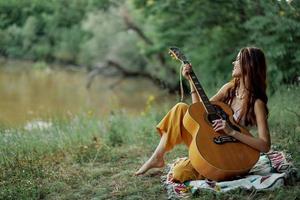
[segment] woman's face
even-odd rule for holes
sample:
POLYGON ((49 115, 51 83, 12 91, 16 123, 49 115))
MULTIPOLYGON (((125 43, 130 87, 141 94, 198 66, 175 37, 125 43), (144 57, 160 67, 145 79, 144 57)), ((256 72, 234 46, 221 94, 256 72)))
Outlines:
POLYGON ((236 58, 236 60, 232 62, 233 66, 232 75, 232 77, 237 78, 242 76, 242 73, 239 58, 240 60, 240 53, 239 53, 236 58))

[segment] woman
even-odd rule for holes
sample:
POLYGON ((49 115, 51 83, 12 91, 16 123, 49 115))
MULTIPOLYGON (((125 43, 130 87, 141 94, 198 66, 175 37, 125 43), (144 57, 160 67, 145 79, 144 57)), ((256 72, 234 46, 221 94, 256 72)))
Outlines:
MULTIPOLYGON (((269 152, 271 142, 267 120, 268 112, 267 103, 268 99, 266 95, 266 63, 264 53, 259 48, 251 47, 241 48, 238 54, 235 61, 233 62, 232 81, 224 85, 210 100, 213 101, 221 101, 226 103, 231 107, 234 112, 234 118, 237 123, 246 126, 256 126, 258 131, 258 138, 251 137, 240 133, 231 129, 225 120, 215 120, 213 126, 215 131, 223 130, 227 134, 248 145, 256 149, 261 152, 269 152)), ((159 168, 164 166, 164 157, 165 153, 171 150, 174 146, 183 142, 188 146, 192 140, 192 136, 184 129, 182 122, 184 115, 188 109, 188 105, 183 103, 177 103, 167 114, 157 126, 157 129, 161 136, 160 142, 152 155, 149 159, 136 173, 137 176, 143 174, 152 168, 159 168)), ((184 159, 175 164, 173 171, 173 178, 179 182, 183 182, 187 180, 201 179, 205 178, 193 168, 189 159, 184 159)), ((195 103, 200 101, 189 75, 191 69, 191 65, 185 65, 182 72, 183 76, 189 81, 191 89, 192 102, 195 103)))

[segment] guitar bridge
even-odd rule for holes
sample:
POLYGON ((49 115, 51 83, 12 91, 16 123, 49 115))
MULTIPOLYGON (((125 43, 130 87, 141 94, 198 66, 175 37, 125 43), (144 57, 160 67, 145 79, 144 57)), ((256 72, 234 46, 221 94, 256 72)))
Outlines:
POLYGON ((217 144, 222 144, 230 142, 235 142, 239 141, 235 138, 231 136, 223 135, 225 136, 222 136, 214 137, 214 143, 217 144))

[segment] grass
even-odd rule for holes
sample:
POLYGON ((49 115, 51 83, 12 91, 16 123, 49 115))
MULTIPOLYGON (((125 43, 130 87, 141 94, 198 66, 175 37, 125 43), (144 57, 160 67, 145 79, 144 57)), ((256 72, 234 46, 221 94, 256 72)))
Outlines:
MULTIPOLYGON (((61 119, 53 120, 50 128, 45 129, 39 128, 28 130, 21 128, 1 129, 0 142, 0 199, 166 199, 167 195, 160 182, 161 171, 153 171, 142 177, 135 177, 133 174, 148 157, 154 149, 160 138, 154 128, 169 108, 157 110, 147 105, 145 112, 138 116, 128 117, 125 111, 114 112, 105 120, 101 121, 91 114, 87 113, 67 119, 61 119)), ((288 89, 283 87, 271 96, 269 105, 270 111, 269 121, 273 144, 277 148, 291 153, 295 166, 300 169, 300 130, 299 117, 300 109, 299 100, 300 88, 295 86, 288 89)), ((217 194, 203 191, 192 199, 295 199, 300 196, 300 183, 295 186, 288 186, 272 191, 252 193, 242 190, 238 190, 224 194, 217 194)), ((188 155, 186 149, 183 145, 175 148, 166 158, 167 162, 171 162, 175 157, 188 155)))

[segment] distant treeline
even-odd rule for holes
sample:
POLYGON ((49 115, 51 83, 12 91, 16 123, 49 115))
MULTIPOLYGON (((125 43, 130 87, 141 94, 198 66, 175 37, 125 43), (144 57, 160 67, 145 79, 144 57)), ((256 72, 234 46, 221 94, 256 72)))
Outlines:
POLYGON ((1 47, 0 52, 2 56, 13 58, 20 58, 36 60, 44 60, 50 62, 57 60, 64 62, 77 63, 81 45, 89 36, 88 32, 84 31, 81 23, 88 13, 101 9, 106 9, 108 4, 104 1, 88 0, 76 0, 72 1, 64 0, 6 0, 0 0, 0 45, 1 47))
POLYGON ((0 0, 0 55, 4 57, 18 59, 42 60, 48 62, 56 62, 91 67, 100 65, 104 66, 113 63, 114 71, 119 71, 125 75, 131 74, 155 77, 155 79, 162 79, 174 84, 178 82, 178 65, 167 57, 167 47, 172 46, 181 47, 190 59, 201 79, 207 84, 217 85, 229 80, 232 68, 231 63, 240 48, 246 46, 256 46, 262 48, 266 54, 268 63, 268 77, 269 83, 273 88, 282 83, 294 83, 299 81, 300 55, 300 1, 292 0, 220 0, 216 1, 204 0, 195 1, 191 0, 168 0, 164 1, 146 0, 129 0, 125 1, 111 0, 28 0, 0 0))

